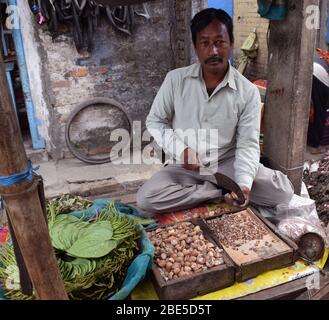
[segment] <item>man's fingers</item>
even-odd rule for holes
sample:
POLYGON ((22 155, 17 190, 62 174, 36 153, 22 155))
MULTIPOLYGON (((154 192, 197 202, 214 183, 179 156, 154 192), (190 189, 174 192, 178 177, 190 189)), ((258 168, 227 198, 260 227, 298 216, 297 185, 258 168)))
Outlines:
POLYGON ((227 193, 224 197, 224 198, 227 204, 228 203, 229 205, 233 205, 234 200, 231 195, 232 194, 227 193))
POLYGON ((236 193, 232 192, 231 191, 231 196, 234 200, 238 200, 239 198, 236 193))
POLYGON ((249 202, 247 198, 246 201, 242 204, 240 204, 236 201, 239 199, 237 195, 234 192, 228 193, 224 196, 225 202, 232 206, 239 207, 243 207, 247 206, 249 202))

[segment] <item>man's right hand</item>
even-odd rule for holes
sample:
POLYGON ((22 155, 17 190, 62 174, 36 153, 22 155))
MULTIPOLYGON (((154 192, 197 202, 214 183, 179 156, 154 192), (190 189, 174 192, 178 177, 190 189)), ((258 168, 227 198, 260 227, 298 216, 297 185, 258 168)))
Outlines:
POLYGON ((185 148, 180 157, 180 159, 183 164, 183 168, 187 169, 185 170, 197 171, 200 167, 201 164, 200 163, 199 158, 196 152, 192 149, 188 147, 186 148, 185 148))
POLYGON ((227 203, 232 206, 240 207, 241 208, 245 207, 249 204, 250 200, 250 190, 249 188, 245 186, 241 186, 241 189, 243 193, 245 198, 245 202, 242 204, 238 204, 237 199, 238 201, 238 197, 234 192, 228 193, 226 194, 224 198, 226 202, 227 203))

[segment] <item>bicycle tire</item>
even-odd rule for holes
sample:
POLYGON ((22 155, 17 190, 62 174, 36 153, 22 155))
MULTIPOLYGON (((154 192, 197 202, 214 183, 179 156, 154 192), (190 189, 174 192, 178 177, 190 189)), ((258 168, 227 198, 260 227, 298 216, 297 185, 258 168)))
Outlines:
POLYGON ((101 97, 97 97, 95 98, 89 99, 79 104, 70 114, 67 120, 65 130, 65 140, 69 150, 74 156, 80 160, 89 164, 99 164, 111 162, 111 160, 117 160, 117 158, 113 159, 110 155, 102 158, 95 159, 86 155, 78 150, 73 144, 70 138, 70 131, 71 125, 76 116, 83 110, 91 106, 99 104, 103 104, 109 106, 114 107, 121 111, 126 117, 128 121, 129 125, 129 129, 130 137, 129 144, 122 150, 123 152, 130 148, 132 139, 132 129, 133 131, 132 121, 130 117, 121 104, 114 100, 109 98, 101 97))

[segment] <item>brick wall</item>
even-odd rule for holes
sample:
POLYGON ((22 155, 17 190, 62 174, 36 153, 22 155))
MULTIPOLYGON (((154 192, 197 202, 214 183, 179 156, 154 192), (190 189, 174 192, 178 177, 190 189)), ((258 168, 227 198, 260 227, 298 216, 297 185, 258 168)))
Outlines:
MULTIPOLYGON (((92 53, 78 53, 75 48, 70 30, 63 27, 63 34, 53 40, 45 25, 41 27, 34 22, 38 50, 42 63, 42 82, 49 116, 47 120, 49 137, 46 142, 48 151, 53 158, 71 157, 65 142, 65 126, 68 116, 74 107, 88 99, 95 97, 105 97, 113 99, 121 104, 132 120, 141 120, 143 126, 154 98, 167 72, 175 67, 190 64, 190 44, 189 31, 186 27, 186 22, 191 20, 191 2, 179 0, 157 0, 146 3, 151 19, 146 21, 143 17, 135 17, 135 28, 132 36, 127 36, 115 30, 102 18, 94 38, 94 49, 92 53)), ((91 112, 89 120, 104 122, 112 120, 110 114, 101 113, 105 118, 98 120, 99 114, 91 112)), ((205 0, 194 0, 194 6, 199 6, 205 0)), ((81 120, 81 130, 87 129, 81 120)))
POLYGON ((256 32, 258 36, 259 44, 258 56, 255 60, 251 61, 246 70, 245 76, 251 80, 262 79, 266 79, 268 54, 267 47, 267 38, 268 20, 261 18, 257 12, 258 8, 256 0, 234 0, 234 35, 235 39, 234 50, 234 64, 237 65, 239 56, 242 54, 240 49, 244 41, 252 31, 256 28, 256 32))

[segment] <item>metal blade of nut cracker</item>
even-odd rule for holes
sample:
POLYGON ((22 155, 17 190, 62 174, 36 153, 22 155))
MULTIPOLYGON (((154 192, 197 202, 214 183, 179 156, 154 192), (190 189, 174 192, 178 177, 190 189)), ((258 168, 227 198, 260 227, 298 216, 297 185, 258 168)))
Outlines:
POLYGON ((239 185, 233 180, 227 176, 223 174, 219 173, 215 173, 214 175, 216 179, 218 187, 224 188, 225 189, 231 192, 233 192, 238 196, 238 200, 235 200, 239 203, 238 204, 242 205, 245 201, 245 197, 239 185))

